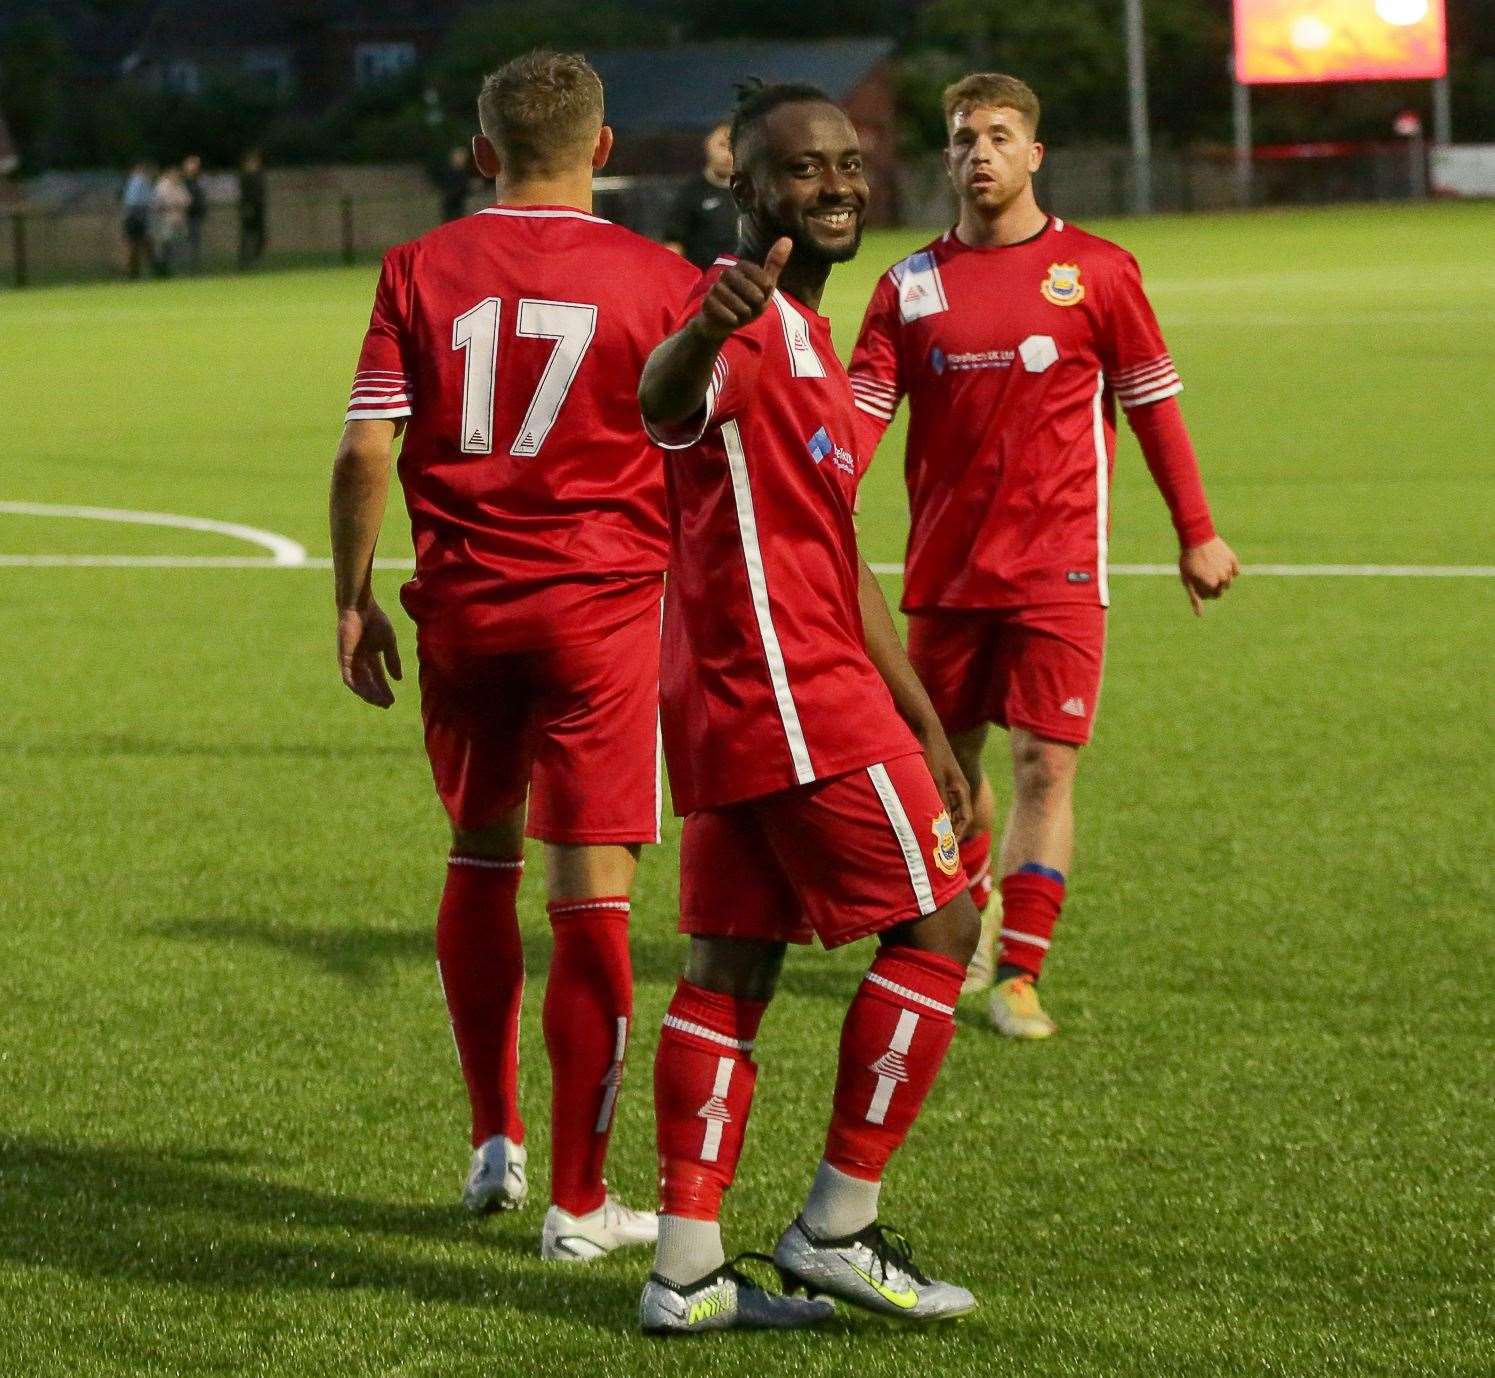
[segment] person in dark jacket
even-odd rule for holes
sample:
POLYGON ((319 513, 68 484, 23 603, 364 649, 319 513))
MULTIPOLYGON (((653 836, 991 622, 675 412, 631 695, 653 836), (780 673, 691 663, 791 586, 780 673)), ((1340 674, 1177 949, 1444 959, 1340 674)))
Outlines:
POLYGON ((241 270, 253 267, 264 254, 266 242, 267 194, 263 155, 257 150, 249 150, 242 159, 239 180, 239 219, 240 223, 239 266, 241 270))
POLYGON ((682 185, 674 201, 665 235, 666 244, 700 269, 709 267, 718 254, 730 252, 737 246, 738 214, 728 183, 733 167, 728 123, 724 122, 714 128, 704 141, 705 162, 701 171, 682 185))
POLYGON ((186 241, 188 270, 193 273, 200 272, 204 224, 208 211, 207 193, 203 182, 201 157, 191 153, 183 160, 182 169, 183 185, 189 197, 186 213, 186 241))

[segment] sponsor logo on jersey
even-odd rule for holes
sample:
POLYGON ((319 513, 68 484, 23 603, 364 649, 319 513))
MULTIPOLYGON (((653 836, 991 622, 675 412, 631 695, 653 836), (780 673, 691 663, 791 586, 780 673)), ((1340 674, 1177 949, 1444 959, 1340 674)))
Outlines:
POLYGON ((1015 351, 1008 349, 997 349, 952 353, 946 354, 936 346, 931 350, 931 363, 937 373, 943 374, 947 368, 953 371, 967 371, 991 369, 1006 369, 1011 367, 1016 356, 1015 351))
POLYGON ((942 811, 932 822, 931 828, 935 841, 932 856, 940 871, 947 876, 954 877, 960 869, 960 861, 958 843, 948 811, 942 811))
POLYGON ((1086 709, 1084 700, 1077 696, 1066 699, 1061 706, 1061 712, 1068 715, 1082 718, 1086 716, 1086 709))
POLYGON ((1084 300, 1086 292, 1085 286, 1080 280, 1080 267, 1076 264, 1050 263, 1046 277, 1040 287, 1041 293, 1050 303, 1060 306, 1073 306, 1084 300))
POLYGON ((1068 583, 1077 585, 1090 583, 1092 577, 1090 573, 1085 571, 1068 571, 1065 576, 1068 583))
POLYGON ((851 453, 835 443, 825 427, 821 427, 807 442, 807 447, 814 462, 818 465, 828 458, 832 459, 836 467, 846 474, 855 474, 855 458, 851 453))

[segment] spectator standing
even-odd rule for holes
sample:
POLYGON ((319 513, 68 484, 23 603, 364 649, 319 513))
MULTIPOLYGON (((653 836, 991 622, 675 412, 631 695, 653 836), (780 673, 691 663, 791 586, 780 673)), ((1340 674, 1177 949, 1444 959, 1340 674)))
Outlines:
POLYGON ((188 213, 192 197, 185 186, 180 168, 171 165, 162 171, 154 186, 151 219, 151 238, 154 251, 154 266, 158 276, 169 277, 176 272, 187 237, 188 213))
POLYGON ((122 230, 127 252, 127 274, 132 279, 139 279, 150 260, 150 229, 154 190, 153 165, 146 161, 139 161, 132 166, 122 194, 123 212, 122 230))
POLYGON ((703 143, 705 161, 702 170, 681 186, 673 204, 665 235, 666 244, 700 269, 709 268, 718 255, 734 252, 738 238, 738 211, 728 184, 733 170, 729 125, 724 121, 713 129, 703 143))
POLYGON ((441 217, 443 222, 448 222, 466 215, 471 173, 469 151, 465 146, 451 149, 447 165, 441 172, 438 178, 441 200, 441 217))
POLYGON ((190 198, 186 213, 186 236, 188 270, 195 273, 201 270, 202 244, 205 220, 208 212, 208 203, 206 189, 203 183, 201 158, 194 153, 185 158, 182 166, 184 186, 190 198))
POLYGON ((239 178, 239 218, 240 222, 239 267, 243 270, 253 267, 264 254, 266 243, 267 195, 263 156, 258 150, 251 150, 243 156, 239 178))

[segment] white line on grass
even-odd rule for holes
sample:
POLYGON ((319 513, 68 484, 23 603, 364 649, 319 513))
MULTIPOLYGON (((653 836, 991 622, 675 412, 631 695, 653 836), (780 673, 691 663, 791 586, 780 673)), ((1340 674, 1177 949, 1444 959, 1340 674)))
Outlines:
MULTIPOLYGON (((305 556, 296 561, 248 557, 116 555, 0 555, 0 568, 113 568, 233 570, 244 569, 273 569, 330 570, 330 558, 305 556)), ((1309 565, 1263 564, 1243 566, 1243 575, 1273 577, 1456 578, 1474 579, 1495 578, 1495 566, 1413 565, 1309 565)), ((1109 573, 1116 576, 1177 576, 1177 566, 1158 564, 1118 564, 1109 566, 1109 573)), ((381 558, 374 561, 375 570, 410 573, 414 569, 409 559, 381 558)), ((870 568, 878 575, 902 575, 903 565, 896 563, 872 562, 870 568)))
MULTIPOLYGON (((34 554, 0 556, 0 568, 74 568, 289 569, 330 570, 330 558, 308 556, 304 546, 288 537, 240 524, 173 514, 0 500, 0 515, 63 517, 168 527, 219 534, 260 546, 271 552, 271 557, 34 554)), ((1243 574, 1284 577, 1495 578, 1495 566, 1331 564, 1264 564, 1244 566, 1243 574)), ((1177 567, 1170 564, 1112 564, 1109 573, 1122 576, 1177 576, 1177 567)), ((374 569, 409 572, 413 567, 409 559, 387 558, 374 560, 374 569)), ((869 566, 878 575, 902 575, 902 563, 875 562, 869 566)))
MULTIPOLYGON (((271 559, 262 563, 283 567, 300 567, 308 559, 304 546, 285 536, 236 523, 165 513, 135 511, 107 508, 12 501, 0 501, 0 514, 40 517, 81 519, 192 530, 222 535, 262 547, 271 552, 271 559)), ((100 557, 62 557, 91 562, 100 557)), ((36 560, 50 562, 53 557, 32 557, 36 560)))
MULTIPOLYGON (((1293 565, 1287 564, 1244 565, 1241 572, 1246 575, 1280 577, 1394 577, 1495 578, 1495 566, 1332 564, 1293 565)), ((1113 564, 1108 567, 1109 574, 1124 576, 1178 576, 1178 566, 1169 564, 1113 564)), ((902 575, 902 563, 871 563, 870 567, 875 574, 902 575)))

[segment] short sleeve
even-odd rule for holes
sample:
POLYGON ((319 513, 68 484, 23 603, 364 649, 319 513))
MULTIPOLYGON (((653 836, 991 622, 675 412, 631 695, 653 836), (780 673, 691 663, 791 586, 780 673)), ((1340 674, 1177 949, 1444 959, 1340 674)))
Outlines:
POLYGON ((1159 401, 1180 394, 1183 386, 1143 287, 1140 270, 1134 257, 1128 253, 1109 286, 1106 314, 1102 329, 1102 361, 1115 396, 1125 410, 1159 401))
POLYGON ((859 449, 869 457, 891 420, 904 393, 899 345, 900 317, 896 284, 891 274, 885 274, 880 280, 867 309, 848 370, 861 430, 859 449))
MULTIPOLYGON (((675 425, 660 427, 645 421, 645 428, 655 443, 666 449, 684 450, 698 443, 712 425, 731 419, 753 395, 761 365, 763 346, 764 317, 728 336, 715 361, 703 406, 696 414, 675 425)), ((704 297, 721 274, 719 266, 703 275, 672 323, 670 334, 677 332, 695 316, 704 297)))
POLYGON ((412 416, 414 395, 406 361, 409 272, 407 257, 397 248, 386 255, 376 291, 374 305, 357 366, 345 420, 394 419, 412 416))

